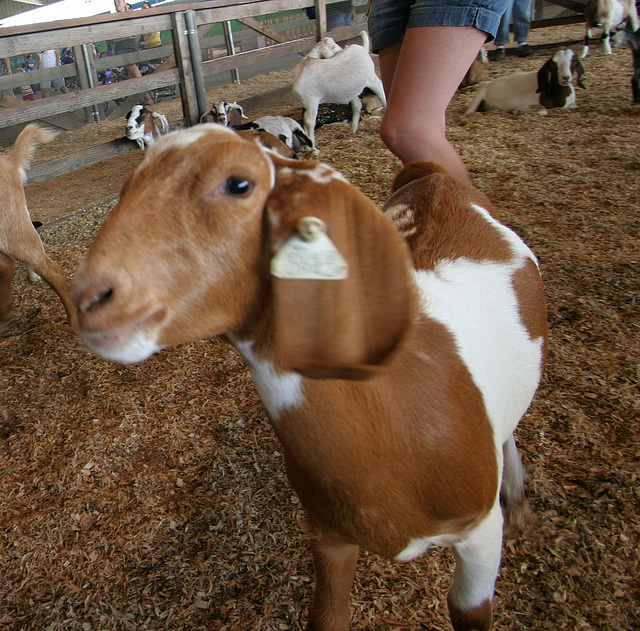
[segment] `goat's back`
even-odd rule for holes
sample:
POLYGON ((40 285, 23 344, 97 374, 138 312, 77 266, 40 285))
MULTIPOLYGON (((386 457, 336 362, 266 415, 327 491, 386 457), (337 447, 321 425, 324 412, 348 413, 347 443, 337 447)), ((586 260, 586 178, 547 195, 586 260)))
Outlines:
POLYGON ((366 49, 358 45, 351 45, 327 59, 304 58, 294 70, 293 92, 296 97, 303 102, 309 98, 317 98, 324 102, 347 103, 360 94, 370 81, 375 71, 374 63, 366 49))

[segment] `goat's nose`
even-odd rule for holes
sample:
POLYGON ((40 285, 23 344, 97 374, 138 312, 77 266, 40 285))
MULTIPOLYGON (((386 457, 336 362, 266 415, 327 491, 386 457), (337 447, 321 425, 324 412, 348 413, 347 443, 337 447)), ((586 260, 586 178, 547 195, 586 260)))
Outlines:
POLYGON ((114 296, 114 286, 110 283, 99 282, 82 289, 76 297, 76 304, 80 313, 86 313, 104 305, 113 300, 114 296))
POLYGON ((571 75, 564 75, 563 78, 564 81, 568 83, 571 82, 571 75))

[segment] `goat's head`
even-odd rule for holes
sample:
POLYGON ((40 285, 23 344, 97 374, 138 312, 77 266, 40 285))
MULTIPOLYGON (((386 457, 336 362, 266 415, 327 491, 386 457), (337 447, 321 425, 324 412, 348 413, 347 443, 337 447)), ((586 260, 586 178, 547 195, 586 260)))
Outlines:
POLYGON ((571 85, 574 72, 577 72, 578 78, 577 82, 580 87, 585 87, 582 82, 582 78, 584 74, 584 69, 580 61, 570 49, 557 51, 550 59, 548 59, 538 72, 538 86, 537 93, 542 92, 553 91, 555 86, 567 87, 571 85))
POLYGON ((307 57, 326 59, 333 57, 338 52, 342 50, 342 47, 336 43, 332 37, 326 36, 314 45, 307 55, 307 57))
POLYGON ((227 126, 231 124, 230 119, 232 111, 237 111, 240 115, 241 119, 249 118, 244 113, 242 106, 241 106, 235 102, 229 103, 223 100, 213 103, 210 111, 201 118, 202 121, 206 116, 211 116, 212 122, 227 126))
POLYGON ((391 222, 367 199, 330 167, 316 162, 300 162, 281 158, 219 125, 205 124, 161 137, 123 187, 118 205, 108 217, 76 274, 74 293, 79 308, 79 331, 86 343, 102 356, 122 362, 140 361, 167 345, 228 333, 239 339, 267 338, 279 365, 316 376, 324 374, 358 376, 383 361, 401 339, 411 315, 412 295, 409 282, 409 262, 406 244, 391 222))

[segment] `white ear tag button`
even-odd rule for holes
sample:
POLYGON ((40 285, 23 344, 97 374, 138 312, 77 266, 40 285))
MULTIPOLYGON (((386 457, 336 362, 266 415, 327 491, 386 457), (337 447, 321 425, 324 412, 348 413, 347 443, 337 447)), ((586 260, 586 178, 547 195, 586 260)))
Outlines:
POLYGON ((298 224, 298 234, 293 234, 271 260, 271 274, 277 278, 290 279, 335 280, 346 279, 348 275, 348 264, 332 242, 326 233, 326 226, 323 221, 315 217, 303 217, 298 224))

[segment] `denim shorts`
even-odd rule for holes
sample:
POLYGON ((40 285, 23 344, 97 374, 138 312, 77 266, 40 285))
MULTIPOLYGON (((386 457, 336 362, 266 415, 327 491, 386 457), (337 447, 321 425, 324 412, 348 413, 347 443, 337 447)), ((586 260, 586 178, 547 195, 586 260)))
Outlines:
POLYGON ((368 21, 368 28, 371 38, 372 52, 377 53, 380 49, 402 42, 406 28, 430 26, 472 26, 487 33, 487 41, 494 40, 501 18, 511 0, 372 0, 368 21))

